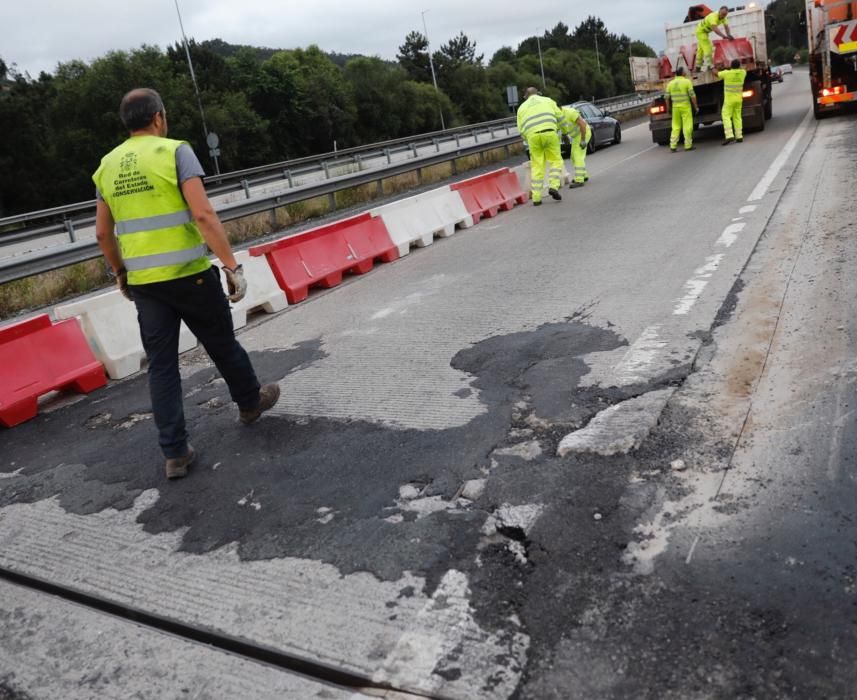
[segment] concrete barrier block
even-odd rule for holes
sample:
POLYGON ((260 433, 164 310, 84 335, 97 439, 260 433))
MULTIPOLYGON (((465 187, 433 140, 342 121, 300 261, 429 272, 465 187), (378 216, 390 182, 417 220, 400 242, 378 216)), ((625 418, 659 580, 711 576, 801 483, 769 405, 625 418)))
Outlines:
MULTIPOLYGON (((245 298, 236 303, 230 302, 233 325, 236 329, 246 326, 248 314, 261 310, 267 313, 276 313, 286 308, 288 303, 285 293, 281 290, 265 258, 251 256, 249 251, 239 251, 235 253, 236 262, 243 266, 248 286, 245 298)), ((225 274, 221 271, 220 276, 224 291, 228 296, 228 290, 225 274)), ((213 264, 220 265, 219 260, 213 259, 213 264)))
MULTIPOLYGON (((78 318, 85 337, 96 358, 102 363, 111 379, 121 379, 139 371, 146 358, 138 325, 136 309, 132 302, 124 298, 117 289, 109 292, 55 307, 54 314, 57 319, 78 318)), ((197 339, 182 322, 179 340, 179 352, 184 352, 197 346, 197 339)))

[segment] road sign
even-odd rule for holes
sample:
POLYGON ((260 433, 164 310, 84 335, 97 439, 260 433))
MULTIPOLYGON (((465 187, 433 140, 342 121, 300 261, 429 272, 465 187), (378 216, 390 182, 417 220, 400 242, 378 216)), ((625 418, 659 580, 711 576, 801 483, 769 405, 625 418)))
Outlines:
POLYGON ((843 54, 857 51, 857 20, 853 20, 830 28, 830 47, 832 52, 843 54))
POLYGON ((221 155, 221 152, 219 148, 211 148, 210 153, 211 157, 216 157, 221 155))
POLYGON ((510 107, 516 107, 519 103, 518 89, 516 85, 506 86, 507 100, 510 107))
POLYGON ((209 132, 206 138, 207 144, 209 148, 213 150, 218 148, 219 142, 219 136, 214 132, 209 132))

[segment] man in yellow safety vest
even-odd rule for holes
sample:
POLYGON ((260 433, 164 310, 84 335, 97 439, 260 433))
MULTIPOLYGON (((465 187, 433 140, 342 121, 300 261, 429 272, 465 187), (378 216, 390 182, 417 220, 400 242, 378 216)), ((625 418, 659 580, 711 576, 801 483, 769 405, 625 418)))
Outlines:
POLYGON ((184 321, 206 350, 226 382, 242 423, 251 423, 278 401, 280 391, 277 383, 260 386, 247 354, 235 338, 230 310, 219 279, 206 254, 206 244, 222 262, 232 302, 242 299, 248 286, 202 183, 203 169, 188 143, 167 138, 167 118, 163 102, 156 91, 144 88, 126 93, 120 105, 119 115, 131 136, 104 157, 93 177, 97 195, 96 235, 100 248, 114 272, 120 291, 135 303, 143 343, 149 363, 148 371, 153 413, 168 478, 183 477, 196 456, 186 433, 178 359, 179 324, 184 321))
POLYGON ((666 87, 665 94, 667 101, 667 107, 672 113, 672 126, 670 142, 670 150, 676 153, 680 132, 684 138, 684 147, 686 151, 695 150, 693 145, 694 113, 699 111, 697 100, 692 82, 684 76, 684 68, 679 66, 676 70, 676 76, 666 87))
POLYGON ((724 97, 721 115, 724 127, 724 140, 721 145, 728 145, 735 142, 741 143, 743 139, 743 125, 742 112, 744 83, 746 79, 747 71, 741 67, 739 59, 733 59, 730 69, 715 72, 716 76, 724 81, 724 97))
POLYGON ((560 190, 563 170, 563 162, 558 131, 562 127, 563 114, 554 100, 540 95, 536 88, 531 87, 526 90, 526 99, 517 110, 517 126, 520 134, 528 142, 531 170, 531 195, 534 206, 541 205, 541 201, 546 161, 549 166, 549 195, 556 200, 561 200, 560 190))
POLYGON ((695 66, 696 71, 706 70, 712 67, 713 45, 708 35, 713 32, 722 38, 732 40, 733 38, 728 27, 728 6, 722 6, 718 12, 712 12, 699 22, 695 30, 697 41, 697 52, 695 66))
POLYGON ((571 158, 574 169, 573 181, 569 185, 570 189, 582 187, 589 178, 585 162, 587 146, 592 135, 590 127, 581 116, 579 111, 572 107, 563 107, 564 124, 562 130, 569 138, 571 142, 571 158))

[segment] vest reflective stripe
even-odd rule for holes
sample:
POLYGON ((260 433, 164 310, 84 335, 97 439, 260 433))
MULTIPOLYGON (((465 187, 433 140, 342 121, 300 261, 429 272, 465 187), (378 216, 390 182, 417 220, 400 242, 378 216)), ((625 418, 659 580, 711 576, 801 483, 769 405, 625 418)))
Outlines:
POLYGON ((146 231, 150 231, 177 226, 192 222, 193 218, 189 210, 186 210, 169 214, 139 218, 116 222, 116 231, 118 235, 131 234, 146 231))
POLYGON ((525 134, 531 131, 537 126, 546 125, 557 127, 557 118, 552 115, 542 114, 531 117, 522 124, 522 128, 525 134))
POLYGON ((670 96, 673 101, 688 101, 690 98, 690 96, 686 94, 680 94, 682 93, 678 94, 671 94, 670 96))
POLYGON ((184 250, 178 251, 140 256, 123 260, 126 269, 130 272, 181 264, 192 262, 206 254, 206 246, 203 244, 198 246, 184 250))
POLYGON ((734 92, 739 93, 743 92, 743 85, 725 85, 724 90, 727 92, 734 92))

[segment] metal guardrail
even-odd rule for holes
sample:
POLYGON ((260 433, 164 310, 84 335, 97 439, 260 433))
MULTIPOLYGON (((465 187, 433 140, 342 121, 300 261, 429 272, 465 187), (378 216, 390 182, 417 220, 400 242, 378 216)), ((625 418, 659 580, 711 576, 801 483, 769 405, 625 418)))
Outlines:
MULTIPOLYGON (((384 168, 369 170, 347 175, 296 188, 280 194, 254 198, 222 205, 217 208, 218 216, 225 222, 260 213, 270 212, 283 206, 324 196, 334 197, 338 191, 382 181, 386 179, 468 156, 480 154, 490 150, 506 148, 521 141, 519 136, 515 134, 489 142, 473 144, 456 150, 423 156, 410 160, 392 164, 384 168)), ((47 250, 0 260, 0 284, 97 258, 101 255, 97 242, 92 239, 62 245, 47 250)))
MULTIPOLYGON (((224 222, 322 196, 333 196, 339 191, 375 182, 462 157, 509 146, 519 141, 514 117, 504 119, 422 135, 416 138, 402 139, 284 162, 206 178, 205 183, 220 182, 220 186, 206 187, 209 194, 221 194, 243 190, 247 196, 246 200, 218 206, 217 212, 224 222), (338 177, 329 175, 335 167, 357 163, 364 159, 387 156, 387 166, 338 177), (286 193, 256 197, 250 197, 250 187, 286 180, 290 183, 286 193), (325 172, 326 178, 319 183, 294 187, 294 181, 298 176, 321 170, 325 172), (397 163, 392 163, 392 154, 408 150, 414 152, 415 158, 397 163), (419 149, 434 145, 436 153, 426 156, 418 156, 419 149), (456 150, 441 152, 441 144, 455 140, 456 150), (462 147, 459 142, 462 136, 473 136, 474 144, 462 147), (490 134, 491 140, 478 143, 479 134, 490 134), (502 129, 508 135, 498 139, 495 134, 502 129), (235 179, 233 183, 221 183, 227 179, 235 179)), ((62 217, 59 221, 0 234, 0 246, 66 232, 70 242, 50 249, 0 260, 0 284, 96 258, 101 254, 94 240, 76 241, 76 228, 94 226, 94 201, 84 202, 0 219, 0 227, 62 217), (71 213, 87 212, 87 216, 72 218, 71 213)), ((640 107, 649 102, 650 96, 638 93, 593 102, 614 114, 640 107)))

